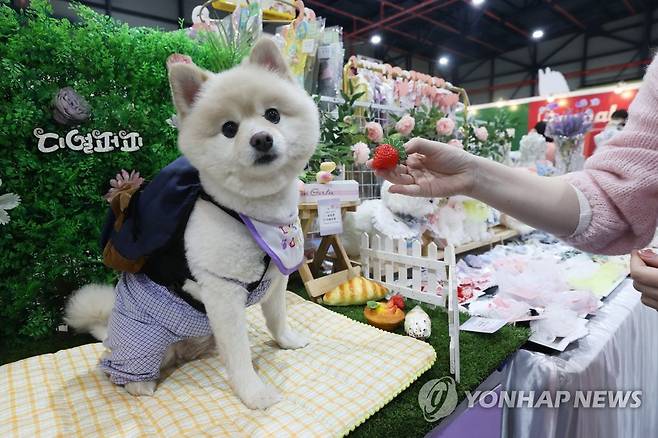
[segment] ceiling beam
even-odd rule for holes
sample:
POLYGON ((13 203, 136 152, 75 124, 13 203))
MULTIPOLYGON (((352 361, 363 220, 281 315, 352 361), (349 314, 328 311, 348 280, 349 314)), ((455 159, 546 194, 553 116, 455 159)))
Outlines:
POLYGON ((619 36, 607 31, 601 29, 591 33, 591 36, 611 39, 627 44, 632 47, 636 47, 637 45, 642 43, 639 41, 635 41, 619 36))
MULTIPOLYGON (((651 63, 651 59, 644 59, 641 60, 618 64, 589 69, 590 70, 578 70, 564 73, 565 78, 584 76, 618 71, 638 66, 644 66, 651 63)), ((472 96, 472 95, 503 89, 514 88, 518 86, 532 85, 537 83, 537 79, 528 79, 530 80, 525 80, 495 85, 492 87, 483 87, 475 89, 467 89, 468 94, 472 96)))
POLYGON ((503 60, 509 63, 517 65, 521 67, 527 68, 531 66, 531 64, 524 63, 510 58, 506 56, 500 55, 499 55, 495 57, 502 60, 503 60))
MULTIPOLYGON (((504 18, 500 16, 488 9, 481 7, 482 13, 491 19, 509 28, 526 38, 529 38, 529 33, 525 30, 504 18)), ((470 0, 462 0, 462 2, 468 5, 472 4, 470 0)))
POLYGON ((543 65, 548 61, 555 55, 563 49, 570 44, 577 38, 583 34, 574 33, 561 44, 552 51, 547 55, 542 58, 539 62, 540 65, 543 65))
MULTIPOLYGON (((445 51, 462 58, 471 60, 475 58, 457 50, 447 47, 418 39, 416 36, 392 27, 385 25, 383 29, 414 41, 420 42, 432 48, 440 48, 445 51)), ((374 24, 375 22, 325 4, 315 0, 306 0, 305 3, 314 7, 324 9, 338 15, 369 25, 374 24)), ((403 49, 393 46, 390 47, 396 50, 404 52, 408 52, 408 49, 403 49)), ((363 36, 357 36, 357 39, 367 39, 363 36)), ((345 38, 350 38, 350 34, 345 33, 345 38)), ((421 59, 431 60, 429 58, 425 57, 421 59)), ((452 0, 453 2, 457 0, 452 0)), ((420 58, 417 54, 416 56, 420 58)))
POLYGON ((569 21, 574 24, 582 30, 586 29, 585 23, 583 23, 576 17, 561 6, 552 0, 545 0, 545 2, 551 6, 557 13, 561 15, 569 21))
MULTIPOLYGON (((422 11, 424 15, 436 10, 444 8, 452 4, 457 2, 459 0, 448 0, 444 2, 436 4, 433 6, 422 11)), ((392 25, 398 25, 417 17, 415 16, 420 14, 413 15, 412 14, 395 21, 397 22, 392 25)), ((396 5, 392 5, 393 7, 398 6, 396 5)))
POLYGON ((488 59, 484 59, 480 61, 475 63, 475 65, 464 74, 459 74, 461 81, 463 81, 469 77, 467 76, 469 76, 477 70, 487 62, 489 61, 488 59))
MULTIPOLYGON (((463 34, 459 30, 447 24, 413 11, 412 15, 415 17, 432 24, 435 26, 454 34, 459 35, 463 34)), ((490 50, 498 53, 502 53, 505 51, 492 44, 482 41, 471 35, 466 35, 465 38, 490 50)), ((400 11, 406 9, 403 7, 385 0, 380 0, 381 4, 391 7, 400 11)), ((430 9, 423 11, 423 14, 427 14, 431 10, 430 9)), ((445 3, 438 6, 443 7, 448 6, 445 3)), ((432 11, 437 8, 431 8, 432 11)))
POLYGON ((637 13, 637 12, 630 0, 622 0, 627 9, 632 15, 636 15, 637 13))
MULTIPOLYGON (((438 21, 426 16, 422 15, 417 12, 412 12, 410 16, 421 19, 428 22, 449 32, 454 33, 460 33, 457 29, 447 24, 438 21)), ((398 10, 399 11, 405 11, 405 8, 396 4, 389 2, 385 0, 380 0, 381 4, 398 10)), ((425 14, 430 11, 428 10, 422 12, 425 14)), ((444 3, 437 6, 446 6, 444 3)))
POLYGON ((402 18, 410 14, 427 6, 429 6, 435 3, 440 0, 425 0, 413 6, 405 9, 404 10, 372 23, 347 34, 348 37, 355 37, 364 33, 370 30, 375 29, 391 22, 402 18))
MULTIPOLYGON (((588 56, 588 60, 603 58, 616 55, 623 53, 630 53, 634 51, 627 49, 623 49, 621 50, 616 50, 608 52, 601 53, 597 55, 588 56)), ((574 58, 550 64, 550 67, 554 70, 559 66, 571 64, 576 63, 582 61, 582 57, 574 58)), ((501 73, 503 72, 496 73, 499 78, 500 77, 514 75, 527 72, 528 68, 501 73)), ((480 77, 467 80, 469 82, 475 82, 484 80, 488 79, 488 75, 480 77)), ((539 65, 540 68, 546 66, 539 65)))

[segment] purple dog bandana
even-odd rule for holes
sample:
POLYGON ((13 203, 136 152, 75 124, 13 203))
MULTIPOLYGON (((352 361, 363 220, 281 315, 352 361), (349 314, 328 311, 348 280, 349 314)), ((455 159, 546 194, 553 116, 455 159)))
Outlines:
POLYGON ((269 255, 281 273, 285 275, 289 275, 298 269, 303 261, 304 251, 304 238, 300 222, 298 216, 291 224, 279 225, 262 222, 240 213, 240 217, 261 249, 269 255))

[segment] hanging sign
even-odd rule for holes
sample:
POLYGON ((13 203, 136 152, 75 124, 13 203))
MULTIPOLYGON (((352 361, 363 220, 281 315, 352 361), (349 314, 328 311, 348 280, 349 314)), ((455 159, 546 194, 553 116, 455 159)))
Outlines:
POLYGON ((130 152, 138 151, 143 145, 143 141, 139 133, 135 132, 120 131, 116 134, 108 131, 102 132, 98 130, 94 130, 90 133, 82 134, 76 129, 70 131, 63 137, 56 133, 47 133, 41 128, 35 128, 33 133, 38 140, 38 150, 44 153, 50 153, 67 148, 74 151, 82 152, 86 154, 111 152, 115 151, 130 152))

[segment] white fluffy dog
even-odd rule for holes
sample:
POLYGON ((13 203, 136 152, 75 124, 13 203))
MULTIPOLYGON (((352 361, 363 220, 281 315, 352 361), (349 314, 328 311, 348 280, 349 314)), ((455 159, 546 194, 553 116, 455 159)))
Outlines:
MULTIPOLYGON (((252 364, 245 313, 249 293, 245 285, 260 281, 266 276, 270 279, 260 302, 267 326, 277 344, 283 349, 297 349, 309 344, 306 337, 291 330, 286 321, 285 293, 288 277, 272 263, 264 264, 264 252, 246 226, 226 212, 221 206, 265 224, 283 224, 297 217, 298 190, 296 180, 313 152, 319 136, 319 121, 317 108, 309 95, 295 83, 278 49, 270 39, 262 39, 257 42, 249 58, 237 67, 219 74, 210 73, 190 64, 173 64, 169 71, 170 84, 179 122, 179 149, 197 171, 202 188, 210 198, 199 197, 195 202, 184 232, 184 254, 194 280, 187 280, 183 289, 204 305, 213 336, 193 337, 181 340, 167 347, 160 364, 160 368, 204 355, 216 347, 225 364, 230 385, 245 405, 253 409, 264 409, 280 401, 278 390, 260 380, 252 364)), ((89 285, 74 294, 67 305, 66 320, 73 327, 89 331, 108 345, 113 330, 112 319, 121 299, 118 290, 107 286, 89 285)), ((156 379, 134 381, 114 380, 134 395, 151 395, 156 389, 156 379)), ((142 338, 143 344, 148 346, 149 338, 142 338)))

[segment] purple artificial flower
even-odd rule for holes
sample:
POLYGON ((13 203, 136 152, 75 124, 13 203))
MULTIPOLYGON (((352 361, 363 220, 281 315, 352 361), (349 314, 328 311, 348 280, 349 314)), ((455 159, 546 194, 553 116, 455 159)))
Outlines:
POLYGON ((91 114, 91 108, 87 101, 70 87, 66 87, 59 90, 53 101, 53 117, 55 121, 63 125, 77 125, 87 120, 91 114))
POLYGON ((591 129, 592 125, 592 116, 590 111, 586 111, 588 112, 570 113, 563 115, 555 115, 547 124, 546 134, 550 136, 573 137, 583 135, 591 129))

